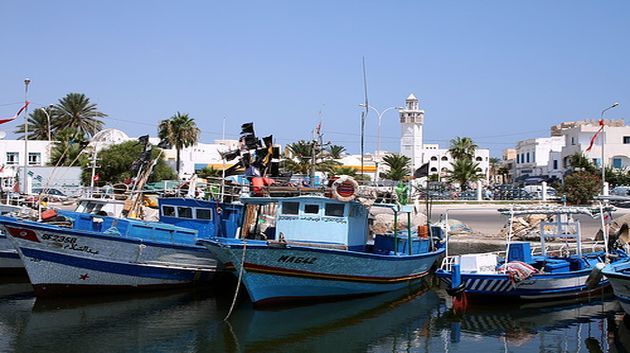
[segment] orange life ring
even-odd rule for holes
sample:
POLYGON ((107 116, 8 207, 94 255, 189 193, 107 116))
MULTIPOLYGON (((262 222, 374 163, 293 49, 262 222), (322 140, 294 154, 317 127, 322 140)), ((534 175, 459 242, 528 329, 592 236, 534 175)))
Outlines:
POLYGON ((351 177, 347 175, 342 175, 332 183, 332 194, 337 200, 346 202, 354 200, 358 191, 359 186, 356 180, 351 177))

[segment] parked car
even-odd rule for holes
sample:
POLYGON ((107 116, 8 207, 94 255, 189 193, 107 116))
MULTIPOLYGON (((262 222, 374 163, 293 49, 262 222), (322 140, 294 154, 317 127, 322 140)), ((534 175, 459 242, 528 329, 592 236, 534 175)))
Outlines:
POLYGON ((31 194, 26 197, 25 201, 32 204, 36 203, 39 198, 40 194, 43 192, 49 203, 50 202, 62 202, 67 200, 68 196, 61 191, 55 188, 46 189, 44 188, 33 188, 31 194))

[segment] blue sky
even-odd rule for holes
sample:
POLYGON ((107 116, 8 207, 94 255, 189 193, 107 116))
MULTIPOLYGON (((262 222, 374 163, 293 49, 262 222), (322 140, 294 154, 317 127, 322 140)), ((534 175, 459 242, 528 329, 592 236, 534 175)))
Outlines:
MULTIPOLYGON (((227 120, 227 137, 236 137, 241 123, 253 121, 260 135, 273 133, 281 144, 308 138, 322 111, 324 139, 346 146, 351 152, 359 152, 359 105, 363 100, 361 60, 366 57, 370 104, 380 109, 401 104, 410 92, 420 98, 425 114, 425 142, 447 145, 454 136, 470 136, 496 156, 520 139, 548 135, 549 126, 563 121, 598 117, 601 110, 617 100, 622 105, 606 114, 610 118, 624 118, 630 108, 630 20, 630 1, 254 1, 250 2, 208 1, 23 1, 3 0, 0 4, 2 63, 0 71, 0 117, 13 115, 23 97, 23 78, 31 78, 29 98, 36 107, 53 103, 70 91, 86 93, 108 116, 105 126, 119 128, 131 135, 155 134, 158 122, 179 111, 188 113, 198 121, 204 143, 220 138, 223 118, 227 120)), ((391 111, 383 117, 382 148, 398 152, 400 131, 396 114, 391 111)), ((374 150, 376 143, 376 116, 371 111, 366 126, 366 151, 374 150)), ((0 126, 3 130, 13 131, 16 123, 0 126)))

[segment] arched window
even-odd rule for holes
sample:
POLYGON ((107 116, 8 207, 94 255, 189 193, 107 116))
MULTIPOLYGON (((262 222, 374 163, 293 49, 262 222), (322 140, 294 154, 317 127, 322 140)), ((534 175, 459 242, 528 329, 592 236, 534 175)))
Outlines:
POLYGON ((482 161, 483 159, 483 158, 478 156, 477 158, 476 156, 476 161, 482 161))
POLYGON ((437 157, 436 156, 432 156, 431 159, 431 161, 437 161, 437 157))
POLYGON ((448 172, 448 168, 444 167, 442 167, 441 170, 443 172, 448 172))
POLYGON ((440 159, 443 161, 448 161, 448 157, 446 156, 444 156, 440 159))
POLYGON ((437 168, 435 167, 433 167, 429 170, 432 172, 437 172, 437 168))

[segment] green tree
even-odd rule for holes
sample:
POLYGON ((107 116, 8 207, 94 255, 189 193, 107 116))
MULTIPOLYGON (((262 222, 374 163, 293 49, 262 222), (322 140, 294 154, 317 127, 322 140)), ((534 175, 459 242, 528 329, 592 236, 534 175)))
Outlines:
POLYGON ((468 182, 472 182, 477 181, 483 178, 484 176, 481 172, 481 170, 478 163, 474 162, 470 159, 466 158, 456 159, 452 165, 452 169, 449 173, 448 178, 449 182, 456 182, 460 184, 462 190, 466 190, 468 182))
POLYGON ((56 142, 51 151, 50 165, 55 166, 74 166, 86 164, 87 157, 85 154, 81 154, 87 143, 83 134, 72 128, 66 128, 57 132, 55 135, 56 142))
POLYGON ((598 195, 602 187, 601 181, 601 177, 589 171, 578 171, 572 173, 564 178, 564 182, 559 191, 566 194, 568 203, 579 205, 589 204, 595 195, 598 195))
MULTIPOLYGON (((136 175, 132 173, 131 167, 134 161, 138 159, 143 151, 143 146, 139 143, 135 141, 128 141, 122 143, 113 145, 100 151, 97 156, 100 168, 97 171, 100 178, 99 183, 117 183, 125 181, 126 179, 135 177, 136 175)), ((176 175, 172 169, 165 161, 159 148, 155 147, 151 147, 151 159, 159 158, 148 181, 151 182, 176 179, 176 175)), ((90 183, 91 173, 91 168, 85 163, 82 169, 82 182, 87 185, 90 183)))
POLYGON ((630 185, 630 170, 627 168, 623 168, 619 169, 608 166, 605 171, 605 177, 607 182, 613 187, 621 185, 630 185))
POLYGON ((569 157, 568 161, 572 171, 585 171, 591 173, 598 173, 598 168, 591 162, 587 156, 581 153, 575 153, 569 157))
POLYGON ((343 156, 343 154, 346 150, 347 149, 343 146, 339 145, 332 145, 328 147, 328 150, 330 154, 331 158, 336 159, 341 159, 343 156))
POLYGON ((357 172, 355 168, 342 166, 340 167, 335 168, 335 175, 347 175, 351 177, 356 178, 357 176, 357 172))
POLYGON ((158 135, 160 139, 167 142, 176 149, 176 169, 178 176, 180 171, 180 151, 184 148, 195 144, 199 141, 200 130, 195 123, 194 119, 190 118, 188 114, 182 114, 178 112, 170 118, 166 120, 161 121, 158 128, 158 135))
POLYGON ((91 103, 88 97, 81 93, 68 93, 65 97, 60 99, 58 103, 53 107, 51 117, 51 124, 55 132, 67 128, 72 128, 84 135, 91 137, 103 128, 104 123, 100 118, 108 116, 97 109, 97 104, 91 103))
POLYGON ((450 145, 449 152, 453 159, 457 160, 464 159, 468 159, 472 160, 474 156, 475 151, 478 147, 473 141, 470 137, 456 137, 450 141, 450 145))
POLYGON ((293 173, 307 175, 310 173, 312 165, 316 171, 319 171, 329 173, 335 173, 335 169, 342 164, 333 159, 328 152, 320 148, 317 148, 317 143, 302 140, 289 144, 285 147, 285 151, 288 155, 282 162, 281 166, 285 170, 293 173))
POLYGON ((220 178, 222 175, 222 171, 217 169, 215 169, 212 167, 206 167, 196 172, 198 177, 206 179, 211 178, 220 178))
POLYGON ((398 154, 388 154, 382 157, 383 162, 389 169, 389 171, 385 173, 385 178, 388 179, 398 181, 402 180, 406 177, 411 175, 410 165, 411 159, 406 156, 398 154))
MULTIPOLYGON (((48 140, 49 133, 48 118, 42 108, 38 108, 29 114, 28 123, 28 140, 48 140)), ((14 133, 23 135, 18 138, 20 139, 24 139, 25 126, 23 124, 18 126, 14 133)))

